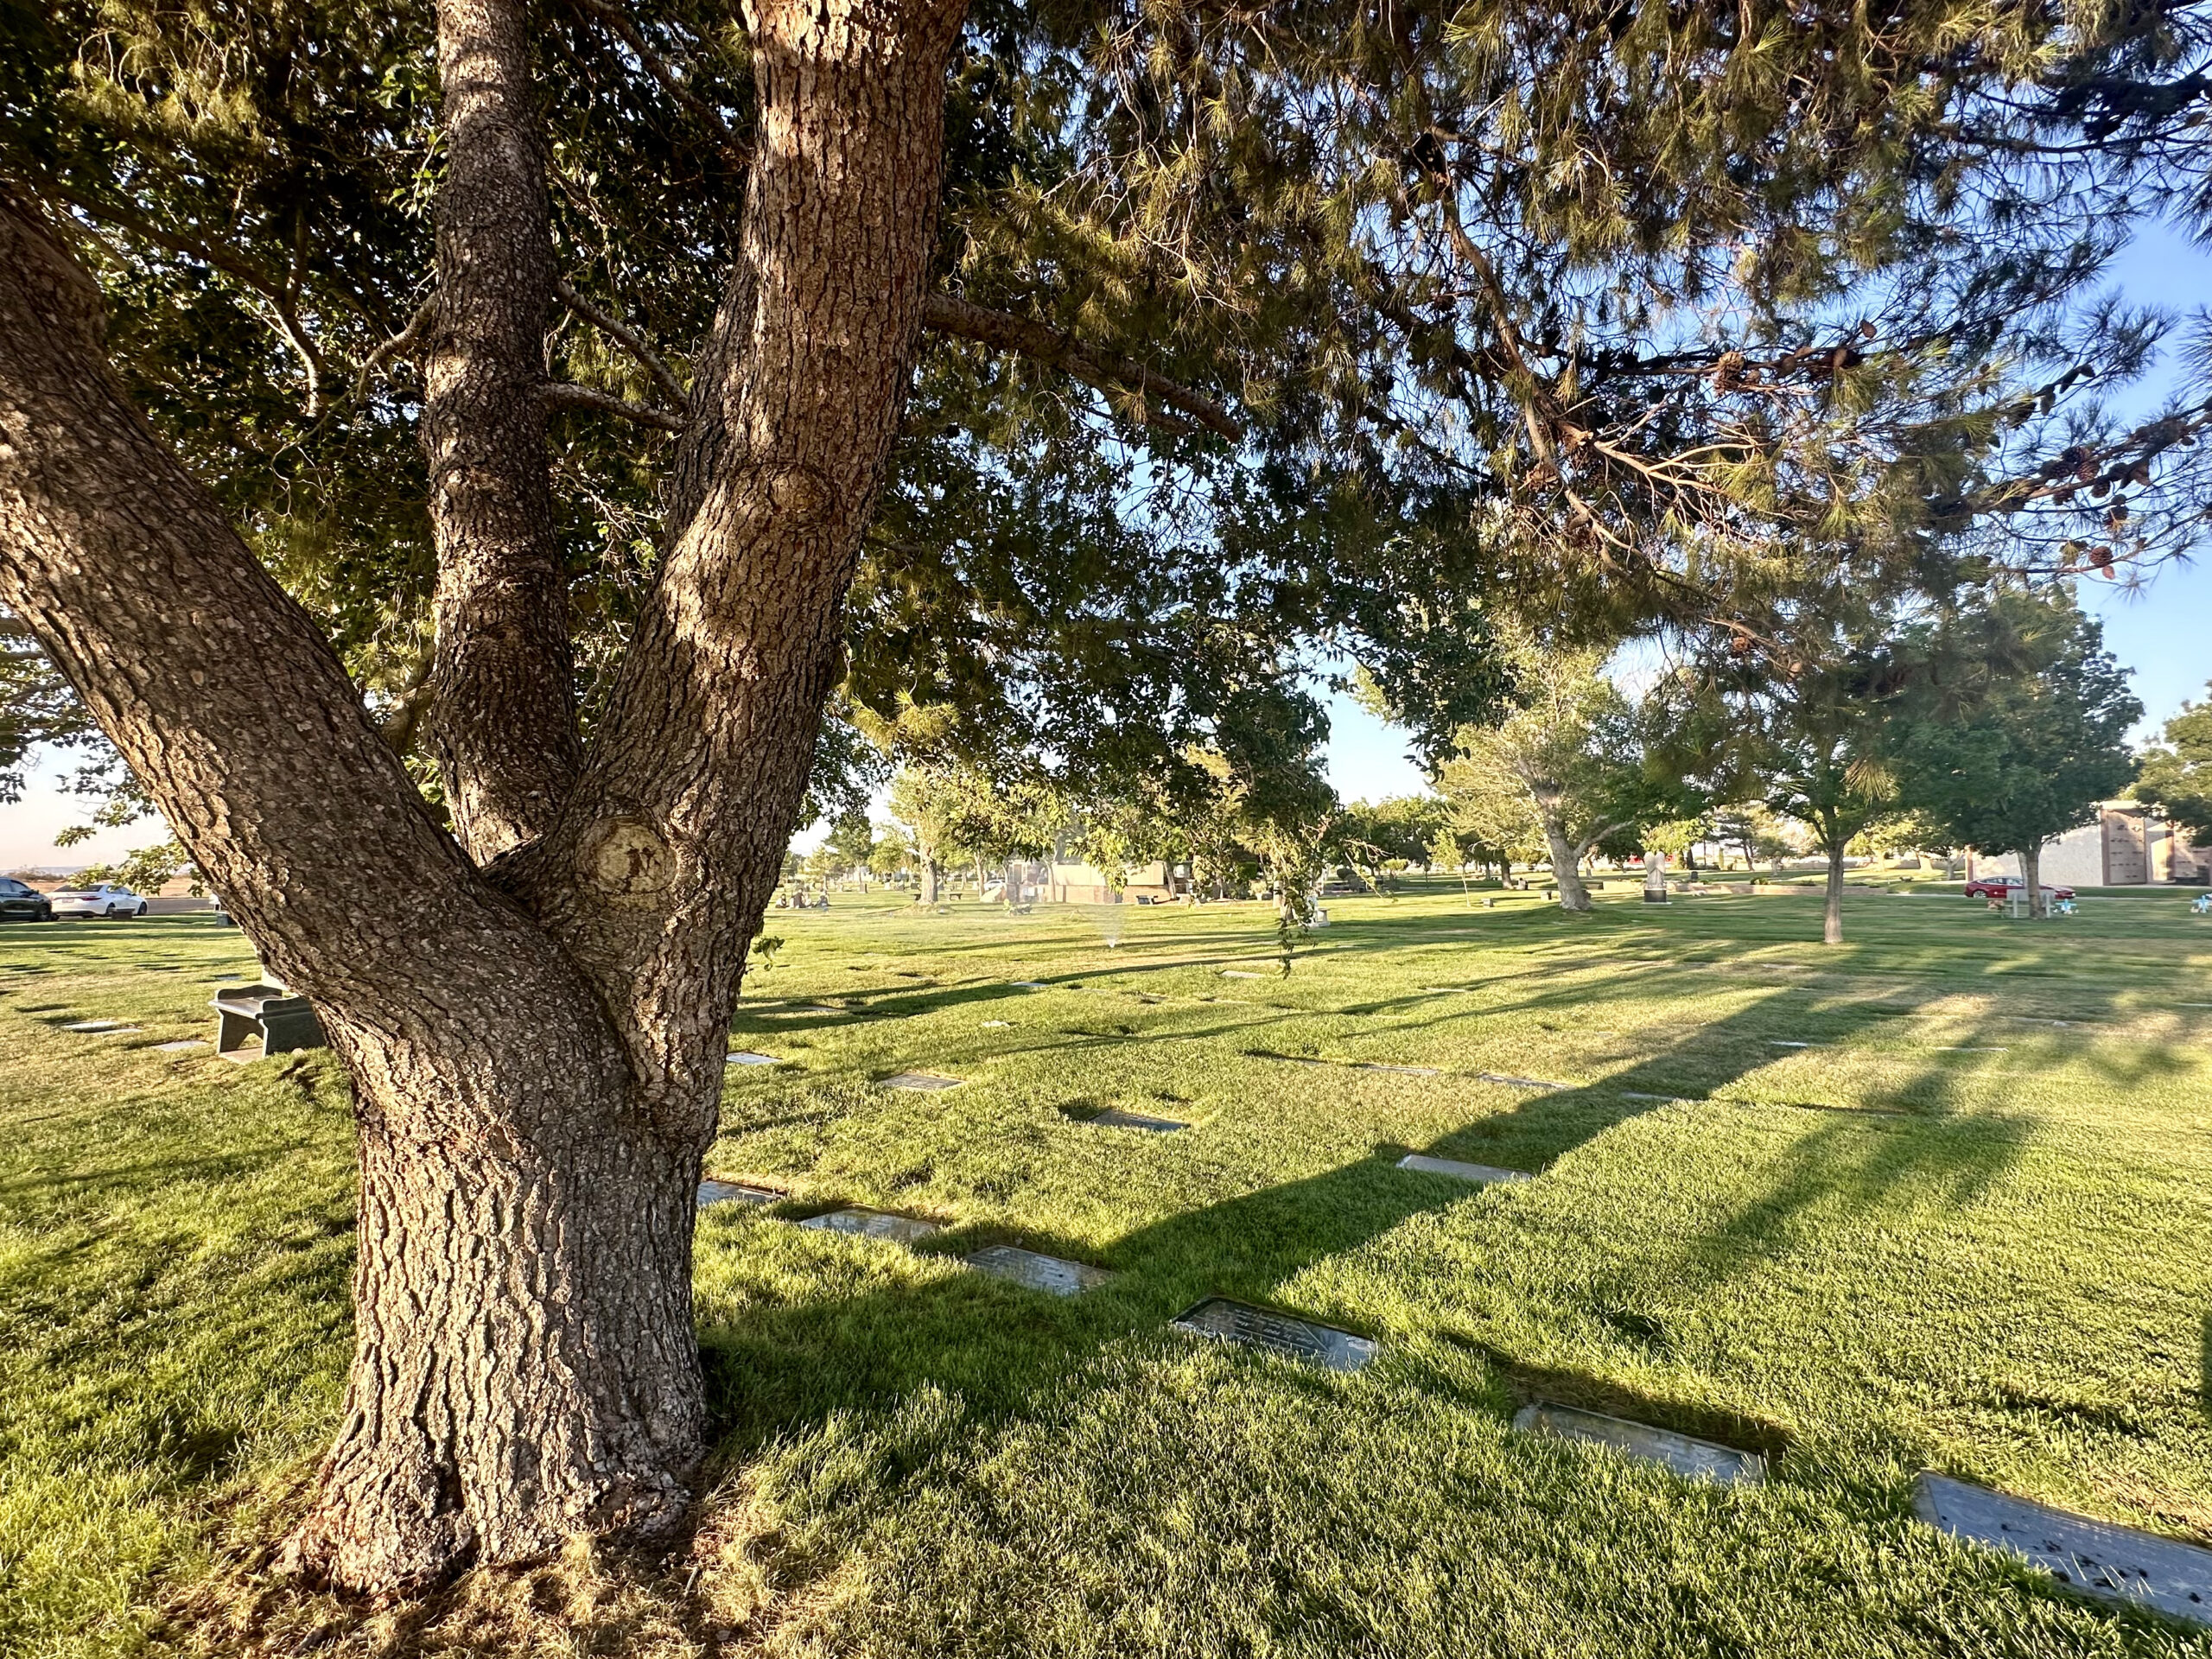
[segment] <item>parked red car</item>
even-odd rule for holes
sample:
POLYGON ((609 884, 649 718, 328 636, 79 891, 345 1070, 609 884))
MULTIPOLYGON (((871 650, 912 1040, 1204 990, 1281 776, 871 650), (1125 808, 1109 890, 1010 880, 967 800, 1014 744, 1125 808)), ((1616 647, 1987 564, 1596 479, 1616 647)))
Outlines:
MULTIPOLYGON (((1979 879, 1967 883, 1964 891, 1967 897, 2002 898, 2010 891, 2024 885, 2023 878, 2007 876, 1979 879)), ((2070 887, 2046 883, 2042 891, 2054 899, 2073 899, 2077 895, 2070 887)))

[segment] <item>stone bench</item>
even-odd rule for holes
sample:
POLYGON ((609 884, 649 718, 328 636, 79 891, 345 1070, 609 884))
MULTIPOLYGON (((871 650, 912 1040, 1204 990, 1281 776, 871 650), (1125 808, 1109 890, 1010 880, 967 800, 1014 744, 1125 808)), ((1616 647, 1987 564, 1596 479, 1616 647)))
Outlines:
POLYGON ((308 999, 278 985, 254 984, 221 988, 211 1001, 219 1018, 216 1048, 222 1058, 241 1064, 268 1056, 327 1046, 308 999))

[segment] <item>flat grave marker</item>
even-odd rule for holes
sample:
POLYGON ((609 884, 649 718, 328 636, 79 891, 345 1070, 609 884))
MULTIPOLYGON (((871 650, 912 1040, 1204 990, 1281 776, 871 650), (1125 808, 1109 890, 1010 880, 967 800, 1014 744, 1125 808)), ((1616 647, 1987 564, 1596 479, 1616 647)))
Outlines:
POLYGON ((1478 1071, 1471 1075, 1478 1080, 1507 1086, 1552 1090, 1564 1090, 1570 1085, 1548 1081, 1478 1071))
POLYGON ((782 1201, 787 1195, 770 1189, 709 1177, 702 1180, 697 1190, 696 1207, 702 1211, 719 1205, 734 1203, 759 1206, 782 1201))
POLYGON ((853 1206, 807 1219, 799 1224, 804 1228, 908 1244, 941 1231, 939 1224, 918 1218, 853 1206))
POLYGON ((1047 988, 1042 982, 1010 982, 1012 988, 1030 991, 1039 991, 1047 988))
POLYGON ((1541 1400, 1525 1406, 1512 1420, 1516 1429, 1608 1446, 1637 1460, 1659 1464, 1684 1478, 1724 1484, 1750 1484, 1763 1482, 1766 1471, 1764 1457, 1653 1426, 1541 1400))
POLYGON ((1094 1125, 1128 1128, 1155 1134, 1170 1134, 1180 1131, 1190 1127, 1186 1122, 1128 1111, 1116 1108, 1099 1112, 1088 1121, 1094 1125))
POLYGON ((122 1031, 138 1029, 122 1021, 111 1020, 91 1020, 64 1024, 60 1028, 68 1031, 85 1033, 102 1034, 122 1031))
POLYGON ((990 1020, 981 1022, 982 1029, 995 1029, 1010 1028, 1012 1022, 1005 1020, 990 1020))
POLYGON ((2176 1618, 2212 1626, 2212 1550, 2056 1509, 1931 1472, 1923 1472, 1916 1484, 1915 1510, 1924 1522, 1946 1535, 2012 1553, 2049 1572, 2061 1585, 2095 1598, 2148 1606, 2176 1618))
POLYGON ((1666 1103, 1704 1103, 1702 1097, 1687 1097, 1642 1091, 1623 1090, 1621 1094, 1623 1098, 1633 1100, 1666 1103))
POLYGON ((159 1052, 182 1052, 207 1046, 205 1039, 181 1039, 164 1042, 153 1046, 159 1052))
POLYGON ((1439 1175, 1478 1184, 1525 1182, 1534 1179, 1529 1173, 1409 1153, 1397 1161, 1396 1168, 1439 1175))
POLYGON ((880 1079, 881 1086, 904 1090, 930 1092, 940 1091, 960 1086, 966 1080, 924 1072, 901 1071, 880 1079))
POLYGON ((1334 1327, 1221 1298, 1208 1298, 1171 1321, 1173 1328, 1211 1339, 1235 1343, 1346 1373, 1359 1370, 1371 1361, 1377 1352, 1376 1342, 1334 1327))
POLYGON ((1769 1039, 1768 1046, 1796 1049, 1808 1048, 1824 1045, 1816 1042, 1803 1040, 1769 1039))
POLYGON ((1422 1065, 1378 1062, 1351 1062, 1354 1069, 1405 1075, 1433 1077, 1441 1075, 1440 1068, 1422 1065))
POLYGON ((1012 1246, 1002 1245, 986 1248, 963 1258, 969 1266, 983 1273, 1052 1294, 1071 1297, 1107 1282, 1113 1275, 1107 1269, 1012 1246))
POLYGON ((751 1051, 735 1051, 728 1053, 726 1058, 726 1066, 773 1066, 783 1063, 780 1058, 751 1051))

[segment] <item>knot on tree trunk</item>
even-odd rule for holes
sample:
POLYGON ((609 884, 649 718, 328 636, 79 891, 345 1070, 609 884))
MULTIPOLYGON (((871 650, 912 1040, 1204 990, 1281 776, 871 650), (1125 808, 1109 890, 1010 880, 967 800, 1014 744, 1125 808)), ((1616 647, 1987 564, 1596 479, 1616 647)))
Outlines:
POLYGON ((641 817, 622 814, 601 820, 587 834, 584 843, 584 873, 594 886, 612 899, 645 899, 655 897, 669 887, 675 877, 675 857, 664 836, 641 817))

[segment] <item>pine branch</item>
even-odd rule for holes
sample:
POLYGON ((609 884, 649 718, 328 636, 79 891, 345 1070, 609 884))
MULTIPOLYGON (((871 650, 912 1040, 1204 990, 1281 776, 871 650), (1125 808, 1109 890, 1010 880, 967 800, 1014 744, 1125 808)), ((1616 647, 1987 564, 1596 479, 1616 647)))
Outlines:
POLYGON ((649 46, 627 10, 609 0, 577 0, 582 10, 607 23, 636 54, 645 67, 677 103, 692 112, 708 130, 726 154, 737 166, 749 166, 752 157, 750 149, 730 132, 715 109, 690 89, 674 68, 649 46))
POLYGON ((680 433, 686 424, 683 416, 672 411, 632 404, 612 393, 569 382, 550 381, 543 384, 540 393, 549 406, 594 409, 643 425, 652 426, 671 433, 680 433))
POLYGON ((1058 368, 1100 390, 1136 392, 1141 421, 1180 435, 1194 430, 1189 423, 1151 409, 1149 399, 1177 410, 1223 437, 1235 442, 1243 435, 1239 425, 1221 404, 1202 393, 1156 372, 1133 359, 1088 346, 1052 326, 939 294, 925 301, 923 325, 932 331, 967 340, 1058 368))
POLYGON ((357 400, 365 395, 372 376, 387 362, 410 354, 420 340, 423 333, 435 315, 438 296, 435 290, 424 298, 402 331, 384 341, 365 359, 358 373, 350 395, 357 400))
POLYGON ((58 180, 42 177, 32 181, 38 192, 68 204, 98 222, 102 221, 149 243, 200 263, 234 279, 265 303, 275 316, 270 327, 301 361, 308 383, 307 418, 318 419, 322 412, 322 387, 326 376, 324 361, 298 316, 292 290, 235 254, 179 234, 119 204, 102 201, 58 180))
POLYGON ((664 360, 654 351, 641 332, 596 305, 564 280, 556 283, 556 293, 566 307, 582 320, 615 339, 645 368, 671 401, 679 405, 688 403, 688 392, 664 360))

